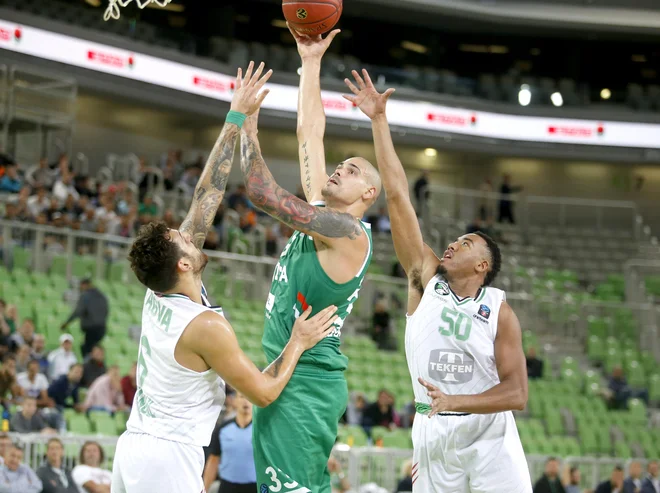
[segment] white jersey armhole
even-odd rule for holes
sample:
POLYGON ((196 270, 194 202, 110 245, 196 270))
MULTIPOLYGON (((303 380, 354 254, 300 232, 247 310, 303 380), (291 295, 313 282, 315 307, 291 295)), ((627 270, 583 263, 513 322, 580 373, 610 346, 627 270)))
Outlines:
POLYGON ((191 369, 184 366, 177 360, 175 355, 178 344, 181 339, 183 335, 188 329, 195 321, 199 317, 205 313, 211 312, 220 317, 225 318, 223 315, 209 308, 209 309, 201 312, 191 320, 186 327, 182 330, 177 339, 174 345, 172 353, 172 359, 175 365, 181 370, 185 372, 189 373, 193 375, 205 376, 214 371, 211 367, 203 372, 199 372, 191 369))

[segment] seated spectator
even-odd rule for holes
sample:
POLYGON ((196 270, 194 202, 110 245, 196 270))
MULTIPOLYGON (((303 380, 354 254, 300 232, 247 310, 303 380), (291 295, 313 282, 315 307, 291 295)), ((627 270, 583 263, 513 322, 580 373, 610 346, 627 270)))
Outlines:
POLYGON ((23 390, 24 396, 34 398, 37 402, 39 407, 54 407, 54 402, 48 396, 47 392, 49 385, 46 376, 39 372, 39 361, 32 359, 28 364, 27 371, 17 375, 17 383, 23 390))
POLYGON ((137 390, 136 375, 137 367, 137 363, 133 363, 129 371, 128 375, 124 376, 121 381, 121 385, 125 403, 129 408, 132 406, 135 394, 137 390))
POLYGON ((126 188, 123 192, 122 196, 119 200, 117 204, 116 211, 118 215, 123 216, 128 215, 132 209, 135 205, 135 200, 133 192, 130 188, 126 188))
POLYGON ((90 359, 83 365, 83 377, 81 382, 81 386, 86 387, 90 387, 97 378, 106 373, 104 350, 101 346, 96 345, 91 348, 90 359))
POLYGON ((629 473, 629 477, 624 480, 623 485, 622 493, 637 493, 641 492, 642 482, 642 467, 641 463, 637 461, 634 461, 629 464, 628 469, 629 473))
POLYGON ((345 417, 346 424, 351 425, 362 425, 363 413, 367 405, 365 395, 359 392, 352 392, 350 396, 349 402, 346 410, 345 417))
POLYGON ((31 175, 31 185, 35 187, 41 188, 45 190, 50 189, 54 185, 55 179, 55 175, 49 167, 48 163, 47 158, 41 158, 39 161, 38 167, 31 175))
POLYGON ((331 493, 347 493, 350 489, 350 483, 346 477, 341 464, 337 459, 331 456, 328 461, 327 465, 328 471, 331 477, 331 493))
POLYGON ((34 335, 35 331, 35 327, 34 322, 31 318, 25 318, 18 329, 15 333, 11 335, 10 340, 10 349, 16 351, 20 346, 27 345, 29 348, 33 342, 34 335))
POLYGON ((545 471, 543 475, 536 483, 533 489, 533 493, 566 493, 565 489, 560 480, 559 475, 559 463, 557 459, 553 457, 547 459, 545 466, 545 471))
POLYGON ((72 195, 68 195, 68 196, 63 206, 61 207, 60 212, 66 219, 69 223, 80 216, 84 212, 84 208, 81 208, 76 200, 72 195))
POLYGON ((570 467, 566 466, 563 484, 565 485, 565 489, 566 493, 582 493, 582 490, 580 486, 581 478, 580 470, 574 466, 570 467))
POLYGON ((228 202, 228 207, 238 211, 237 207, 239 203, 247 207, 248 202, 247 198, 245 185, 239 184, 234 192, 229 195, 228 202))
POLYGON ((72 195, 76 202, 80 197, 78 192, 75 188, 73 181, 73 177, 70 172, 66 171, 62 173, 61 178, 56 181, 53 187, 53 192, 52 190, 53 197, 57 199, 60 203, 64 203, 69 195, 72 195))
POLYGON ((81 224, 80 229, 84 231, 91 232, 95 232, 98 227, 98 221, 96 218, 96 211, 93 205, 89 204, 81 218, 81 224))
POLYGON ((392 348, 390 343, 391 321, 390 315, 386 308, 385 302, 382 299, 376 302, 372 319, 372 338, 380 350, 391 350, 392 348))
POLYGON ((13 404, 23 395, 23 391, 16 381, 16 363, 14 355, 10 354, 7 354, 3 361, 2 367, 0 367, 0 400, 2 401, 2 405, 7 409, 13 404), (11 398, 7 396, 11 393, 11 398))
POLYGON ((54 429, 49 427, 38 411, 36 399, 30 396, 26 396, 23 400, 20 412, 15 413, 10 420, 10 427, 11 431, 21 433, 31 433, 54 434, 58 432, 54 429))
POLYGON ((4 176, 0 180, 0 192, 17 193, 21 190, 22 186, 22 181, 18 173, 18 168, 16 164, 8 164, 5 168, 5 172, 4 176))
POLYGON ((49 397, 53 399, 56 405, 59 409, 68 408, 73 408, 81 412, 83 408, 79 400, 79 390, 80 384, 83 374, 83 365, 76 363, 69 368, 68 374, 60 376, 49 385, 48 392, 49 397))
POLYGON ((47 222, 49 223, 53 222, 55 215, 61 215, 60 210, 60 203, 57 198, 51 196, 49 207, 45 211, 47 222))
POLYGON ((112 413, 126 409, 121 382, 121 377, 117 366, 113 366, 108 369, 107 373, 97 378, 90 387, 84 405, 84 411, 96 410, 105 411, 112 413))
POLYGON ((140 203, 138 210, 138 214, 141 216, 148 216, 150 220, 158 216, 158 206, 154 203, 152 194, 147 194, 144 198, 143 202, 140 203))
POLYGON ((633 397, 633 391, 628 385, 622 369, 619 365, 613 368, 613 369, 608 386, 610 392, 609 403, 609 407, 612 409, 627 409, 627 402, 629 398, 633 397))
POLYGON ((660 492, 660 483, 659 468, 658 461, 653 460, 649 462, 647 467, 648 477, 643 480, 642 486, 641 493, 656 493, 660 492))
POLYGON ((59 339, 60 347, 52 352, 48 355, 49 369, 49 376, 52 382, 61 376, 67 374, 72 366, 77 363, 77 357, 73 351, 73 346, 74 338, 69 334, 62 334, 59 339))
POLYGON ((32 469, 27 464, 22 464, 23 456, 23 450, 13 443, 7 452, 5 460, 5 464, 0 473, 0 490, 3 493, 41 493, 43 485, 41 481, 32 469))
POLYGON ((64 447, 61 441, 57 438, 51 438, 48 442, 46 454, 46 463, 37 469, 36 473, 43 485, 42 493, 80 493, 72 477, 70 470, 63 466, 64 447))
POLYGON ((375 426, 379 426, 393 428, 398 425, 398 418, 394 411, 393 398, 388 391, 383 389, 379 393, 377 401, 367 406, 363 412, 362 426, 368 429, 375 426))
POLYGON ((212 229, 208 233, 204 242, 203 249, 215 251, 220 249, 220 239, 216 230, 212 229))
POLYGON ((45 337, 41 334, 35 334, 33 340, 31 348, 31 358, 39 362, 39 368, 40 373, 47 374, 48 372, 48 367, 49 363, 47 357, 45 347, 45 337))
POLYGON ((0 435, 0 466, 4 465, 6 456, 9 449, 12 445, 12 441, 7 433, 2 432, 0 435))
POLYGON ((596 489, 594 493, 622 493, 623 489, 624 477, 624 472, 622 466, 615 466, 610 479, 599 484, 596 489))
POLYGON ((43 187, 38 187, 36 190, 36 194, 29 197, 27 205, 31 215, 36 218, 38 215, 47 210, 50 204, 50 201, 47 196, 47 190, 43 187))
POLYGON ((26 371, 28 365, 31 360, 31 348, 26 344, 19 346, 16 355, 16 371, 17 375, 26 371))
POLYGON ((112 479, 112 473, 100 467, 105 459, 104 451, 98 442, 88 441, 83 446, 80 453, 79 464, 72 470, 72 476, 81 493, 110 493, 110 487, 112 479))
POLYGON ((256 226, 257 220, 257 216, 254 210, 247 207, 241 202, 237 203, 236 211, 239 216, 239 226, 242 231, 246 233, 252 230, 256 226))
POLYGON ((528 378, 531 379, 537 379, 542 378, 543 374, 544 364, 543 360, 539 359, 536 354, 536 348, 530 347, 527 352, 526 359, 528 378))
POLYGON ((396 489, 395 488, 394 493, 405 493, 412 492, 413 488, 412 473, 412 468, 413 462, 409 459, 404 462, 401 467, 401 476, 402 478, 399 482, 396 489))
POLYGON ((89 177, 87 176, 76 176, 74 180, 74 187, 78 193, 81 199, 85 198, 89 199, 93 199, 98 196, 97 192, 90 186, 89 177))
POLYGON ((24 186, 20 189, 17 200, 15 198, 16 210, 16 214, 19 219, 25 221, 31 221, 32 217, 28 205, 28 200, 30 196, 31 190, 29 186, 24 186))

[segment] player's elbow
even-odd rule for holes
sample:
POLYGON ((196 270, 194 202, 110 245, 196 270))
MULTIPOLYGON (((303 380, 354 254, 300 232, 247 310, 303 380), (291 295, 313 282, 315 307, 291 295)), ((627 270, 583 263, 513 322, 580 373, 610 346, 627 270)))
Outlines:
POLYGON ((528 393, 527 386, 520 384, 516 389, 514 394, 514 398, 512 404, 512 410, 520 411, 524 410, 527 404, 528 397, 528 393))
POLYGON ((258 396, 251 402, 255 405, 260 408, 264 408, 268 406, 276 399, 268 394, 263 394, 258 396))

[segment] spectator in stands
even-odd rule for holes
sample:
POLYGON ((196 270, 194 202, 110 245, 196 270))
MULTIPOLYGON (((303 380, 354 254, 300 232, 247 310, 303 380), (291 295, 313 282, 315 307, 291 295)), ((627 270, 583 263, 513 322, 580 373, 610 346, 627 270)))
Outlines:
POLYGON ((394 400, 391 394, 383 388, 379 393, 377 401, 369 405, 365 408, 362 421, 362 425, 367 431, 376 426, 380 426, 390 428, 395 428, 398 424, 398 418, 394 410, 394 400))
POLYGON ((232 419, 216 425, 212 435, 209 450, 209 457, 204 470, 204 484, 208 490, 212 483, 219 477, 220 485, 219 493, 236 493, 257 491, 256 474, 253 456, 252 437, 252 405, 242 394, 236 393, 234 400, 234 405, 236 409, 236 416, 232 419))
POLYGON ((32 195, 28 200, 28 209, 30 212, 31 216, 36 218, 38 215, 47 210, 50 204, 50 201, 47 196, 47 192, 45 187, 41 186, 36 189, 36 194, 32 195))
POLYGON ((42 482, 32 469, 27 465, 21 463, 23 459, 23 450, 13 443, 7 452, 5 460, 5 466, 0 469, 0 490, 3 493, 40 493, 42 490, 42 482))
POLYGON ((412 474, 412 468, 413 462, 410 458, 401 465, 401 474, 402 478, 399 482, 394 492, 395 493, 407 493, 412 492, 413 485, 412 474))
POLYGON ((508 173, 503 176, 503 181, 500 190, 500 195, 498 221, 501 223, 507 221, 515 225, 515 221, 513 213, 513 203, 511 199, 511 194, 520 192, 524 187, 519 186, 515 187, 511 186, 510 181, 511 177, 508 173))
POLYGON ((118 366, 111 366, 108 370, 106 374, 102 375, 95 380, 90 387, 83 407, 85 411, 95 410, 104 411, 111 413, 118 411, 122 411, 127 409, 124 399, 122 388, 120 372, 118 366))
POLYGON ((18 194, 18 198, 14 199, 16 206, 16 214, 19 219, 25 221, 30 221, 32 218, 28 205, 28 200, 30 196, 31 190, 29 186, 23 186, 20 190, 18 194))
POLYGON ((69 334, 62 334, 59 339, 60 347, 52 352, 48 355, 49 367, 49 376, 52 382, 63 375, 67 374, 72 366, 77 363, 77 357, 73 351, 73 337, 69 334))
POLYGON ((351 392, 350 398, 345 415, 346 424, 351 425, 362 425, 363 413, 367 406, 366 399, 363 393, 359 392, 351 392))
POLYGON ((66 199, 64 204, 60 210, 60 212, 65 218, 69 223, 82 214, 84 210, 78 205, 78 201, 70 194, 66 199))
POLYGON ((134 206, 137 206, 133 192, 130 188, 126 188, 123 192, 122 196, 119 200, 117 204, 116 211, 120 216, 124 216, 129 214, 134 206))
POLYGON ((71 471, 63 466, 64 447, 61 441, 57 438, 51 438, 48 442, 46 454, 46 463, 35 472, 42 482, 43 486, 42 493, 80 493, 71 475, 71 471))
POLYGON ((609 403, 610 408, 615 409, 627 409, 627 402, 630 397, 632 397, 632 391, 628 385, 623 373, 623 369, 619 366, 615 366, 613 369, 612 374, 610 378, 608 387, 611 393, 609 403))
POLYGON ((22 181, 18 173, 18 168, 16 164, 7 164, 5 170, 5 174, 0 180, 0 192, 17 193, 21 190, 22 186, 22 181))
POLYGON ((428 200, 430 195, 429 184, 429 171, 423 171, 421 175, 415 182, 413 188, 418 210, 418 214, 421 214, 425 204, 428 200))
POLYGON ((208 233, 203 246, 203 249, 215 251, 220 249, 220 238, 215 230, 211 229, 208 233))
POLYGON ((100 345, 96 345, 92 348, 89 360, 83 365, 83 377, 81 382, 81 386, 89 388, 95 380, 106 372, 104 349, 100 345))
POLYGON ((582 493, 582 489, 580 487, 581 477, 580 470, 575 466, 568 468, 567 466, 567 471, 566 478, 564 482, 565 488, 566 493, 582 493))
POLYGON ((83 374, 83 366, 78 363, 72 365, 67 374, 60 376, 51 383, 48 390, 49 397, 53 399, 58 409, 72 408, 80 412, 84 408, 79 401, 79 390, 80 384, 83 374))
POLYGON ((380 207, 377 214, 368 217, 367 219, 371 224, 373 232, 391 232, 391 225, 390 220, 385 207, 380 207))
POLYGON ((72 472, 72 476, 74 481, 82 493, 110 493, 110 488, 112 477, 111 472, 101 468, 106 456, 101 446, 97 442, 89 441, 82 446, 80 454, 79 462, 72 472))
POLYGON ((59 179, 54 183, 52 194, 60 203, 64 203, 69 195, 72 195, 76 202, 80 197, 78 192, 75 188, 73 181, 73 176, 68 171, 64 171, 59 179))
POLYGON ((131 367, 128 374, 122 378, 121 382, 121 386, 126 406, 131 407, 137 390, 136 376, 137 366, 136 361, 131 367))
POLYGON ((228 200, 228 204, 229 208, 236 210, 239 203, 247 207, 248 201, 246 194, 246 189, 243 184, 239 184, 234 192, 229 196, 228 200))
POLYGON ((116 234, 121 237, 128 238, 133 236, 135 229, 133 217, 129 215, 124 215, 119 218, 119 223, 117 227, 116 234))
POLYGON ((158 209, 157 205, 153 202, 153 197, 151 194, 147 194, 139 205, 138 212, 139 216, 148 216, 150 220, 158 216, 158 209))
POLYGON ((328 461, 327 465, 331 480, 331 493, 347 493, 350 489, 350 483, 343 470, 341 463, 336 458, 331 456, 328 461))
POLYGON ((617 465, 613 470, 610 479, 599 484, 596 489, 595 493, 623 493, 624 472, 622 467, 617 465))
POLYGON ((98 221, 96 218, 95 208, 91 205, 88 205, 82 217, 81 222, 81 230, 89 232, 95 232, 98 227, 98 221))
POLYGON ((104 231, 110 234, 115 234, 119 224, 119 219, 115 211, 115 207, 114 202, 110 193, 107 193, 101 196, 100 201, 101 206, 96 209, 95 218, 101 223, 105 224, 106 230, 104 231))
POLYGON ((33 398, 36 400, 39 407, 50 407, 54 406, 54 402, 49 398, 47 393, 49 385, 46 376, 39 372, 40 366, 37 360, 31 359, 28 364, 27 371, 17 374, 17 383, 23 390, 24 396, 33 398))
POLYGON ((48 223, 52 222, 55 215, 60 214, 60 202, 56 197, 52 196, 50 200, 49 207, 45 211, 46 216, 48 223))
POLYGON ((53 187, 55 180, 55 176, 53 172, 49 167, 47 160, 47 158, 41 158, 39 161, 38 168, 32 173, 31 178, 32 183, 30 184, 33 186, 45 189, 50 189, 53 187))
POLYGON ((7 433, 2 432, 0 435, 0 465, 4 465, 6 456, 9 449, 12 445, 12 441, 7 433))
POLYGON ((659 468, 658 461, 653 460, 648 463, 647 469, 648 473, 648 477, 643 480, 642 487, 641 493, 660 493, 660 485, 659 468))
POLYGON ((491 179, 487 179, 483 181, 479 188, 480 193, 481 193, 479 201, 479 216, 478 216, 481 221, 486 221, 490 217, 494 216, 494 209, 492 203, 492 197, 493 187, 491 179))
POLYGON ((533 493, 566 493, 564 487, 561 482, 559 476, 559 463, 557 459, 553 457, 549 457, 546 462, 544 475, 536 482, 533 489, 533 493))
POLYGON ((536 350, 534 347, 529 347, 527 353, 526 358, 527 370, 529 379, 537 379, 542 378, 543 374, 544 366, 544 361, 538 358, 537 359, 536 350))
POLYGON ((241 230, 245 233, 249 232, 256 226, 257 222, 257 216, 254 210, 245 206, 242 202, 238 202, 236 206, 236 211, 239 216, 239 226, 241 230))
POLYGON ((43 334, 35 334, 33 340, 31 348, 31 358, 35 360, 39 363, 39 372, 48 375, 48 361, 46 353, 45 344, 45 338, 43 334))
POLYGON ((641 463, 637 461, 633 461, 628 465, 629 476, 630 477, 626 478, 623 484, 623 489, 622 493, 640 493, 642 485, 642 473, 643 471, 641 463))
POLYGON ((20 346, 16 352, 16 375, 20 374, 26 371, 29 363, 31 359, 31 348, 26 344, 20 346))
POLYGON ((29 347, 33 342, 34 335, 35 331, 35 327, 34 322, 31 318, 25 318, 21 324, 18 329, 10 338, 10 349, 15 350, 20 347, 26 345, 29 347))
POLYGON ((99 289, 95 287, 90 279, 83 279, 80 284, 80 296, 76 308, 61 328, 65 330, 68 324, 74 320, 80 317, 80 325, 82 330, 85 335, 85 340, 81 347, 83 358, 91 351, 92 347, 100 342, 105 337, 108 312, 108 302, 106 297, 99 289))
POLYGON ((374 308, 374 312, 372 318, 372 338, 380 350, 389 350, 393 349, 390 344, 391 318, 383 299, 376 301, 374 308))
POLYGON ((16 381, 16 365, 15 356, 12 354, 7 354, 3 361, 2 367, 0 367, 0 399, 2 400, 2 404, 7 410, 13 404, 23 395, 23 391, 16 381), (7 394, 12 394, 10 399, 7 394))
POLYGON ((21 433, 30 433, 57 434, 56 430, 47 426, 46 422, 42 417, 38 411, 36 399, 30 396, 26 396, 21 405, 21 410, 13 415, 10 421, 10 427, 11 431, 21 433))

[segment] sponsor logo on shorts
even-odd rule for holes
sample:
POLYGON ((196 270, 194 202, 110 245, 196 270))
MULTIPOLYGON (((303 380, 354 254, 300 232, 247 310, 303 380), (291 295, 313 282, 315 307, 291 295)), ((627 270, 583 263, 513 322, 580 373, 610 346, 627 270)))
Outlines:
POLYGON ((462 384, 468 382, 473 379, 474 365, 474 360, 462 351, 446 349, 431 350, 429 365, 429 375, 432 379, 449 384, 462 384))
POLYGON ((446 282, 437 282, 434 288, 435 292, 440 295, 448 295, 450 291, 448 286, 446 282))

